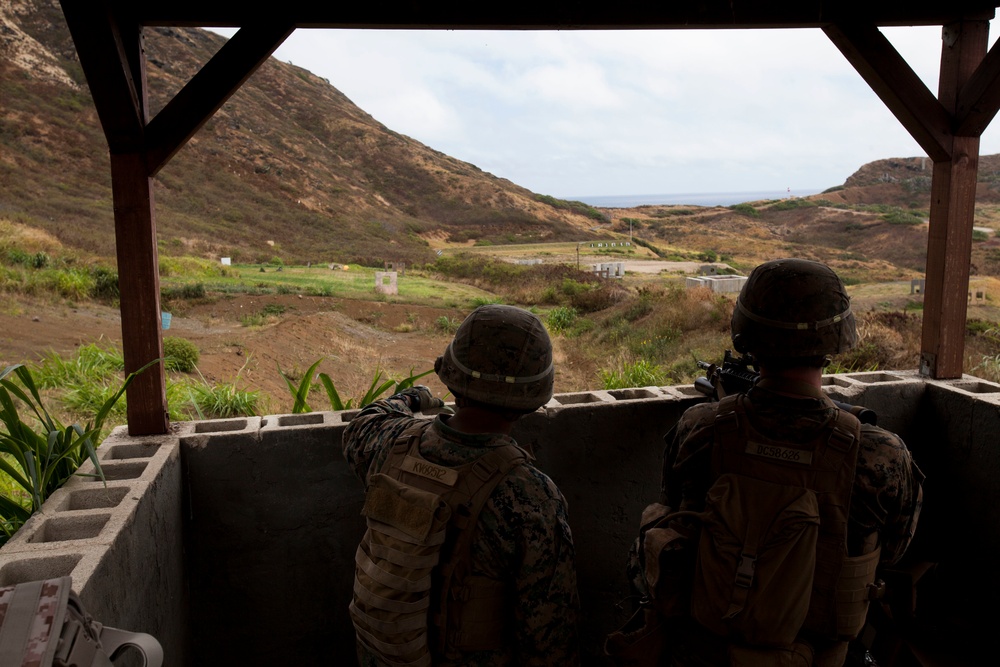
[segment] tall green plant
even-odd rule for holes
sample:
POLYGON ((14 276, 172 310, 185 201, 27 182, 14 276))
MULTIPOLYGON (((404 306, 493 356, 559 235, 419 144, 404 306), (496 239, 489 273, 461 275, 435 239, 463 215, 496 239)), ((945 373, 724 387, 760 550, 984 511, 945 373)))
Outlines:
POLYGON ((312 412, 307 400, 315 379, 318 379, 326 391, 332 411, 340 411, 365 406, 377 400, 387 392, 394 394, 413 386, 416 381, 432 372, 431 369, 414 376, 412 367, 408 376, 399 380, 383 379, 384 372, 381 368, 377 368, 367 391, 360 397, 343 400, 331 377, 325 373, 314 374, 323 357, 310 366, 297 385, 278 367, 278 372, 285 381, 293 400, 292 414, 312 412))
POLYGON ((96 450, 105 421, 112 408, 136 376, 151 364, 128 376, 118 391, 106 400, 96 413, 93 420, 83 427, 76 423, 66 426, 47 412, 30 371, 21 364, 6 367, 0 374, 0 443, 0 470, 10 478, 15 486, 23 490, 27 503, 13 494, 0 494, 0 543, 5 542, 31 515, 40 508, 46 499, 70 477, 86 459, 93 461, 97 477, 104 478, 96 450), (29 408, 40 426, 36 429, 21 419, 15 398, 29 408), (19 380, 20 386, 9 378, 12 374, 19 380))

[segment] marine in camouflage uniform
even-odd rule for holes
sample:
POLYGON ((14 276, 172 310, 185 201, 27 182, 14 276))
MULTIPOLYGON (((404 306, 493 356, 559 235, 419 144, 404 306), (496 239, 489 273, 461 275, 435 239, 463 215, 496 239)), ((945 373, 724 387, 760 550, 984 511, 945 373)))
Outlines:
MULTIPOLYGON (((857 343, 856 327, 841 280, 827 266, 802 260, 776 260, 755 268, 739 296, 732 323, 734 345, 740 352, 753 353, 763 378, 746 393, 746 412, 755 430, 777 441, 809 443, 836 417, 837 410, 817 386, 826 355, 846 351, 857 343), (812 322, 803 327, 798 321, 812 322)), ((881 548, 880 563, 891 564, 902 558, 914 535, 922 503, 923 475, 902 440, 895 434, 876 426, 862 424, 847 525, 847 555, 860 556, 881 548)), ((718 403, 704 403, 689 408, 665 437, 660 504, 675 510, 704 511, 707 494, 714 480, 712 461, 718 403)), ((674 665, 729 665, 726 643, 689 618, 672 620, 667 634, 674 665)), ((816 646, 816 664, 843 664, 847 649, 846 642, 819 642, 816 646)), ((629 559, 628 576, 639 594, 649 594, 636 543, 629 559)))
MULTIPOLYGON (((568 521, 566 500, 551 479, 528 462, 516 465, 496 486, 479 516, 470 551, 471 572, 505 582, 509 590, 509 618, 503 620, 508 636, 500 650, 468 652, 455 661, 435 655, 433 665, 491 666, 508 665, 574 665, 579 663, 577 628, 579 602, 574 561, 574 545, 568 521)), ((452 420, 458 423, 464 409, 498 411, 509 421, 546 403, 552 394, 551 346, 540 322, 530 313, 510 306, 483 306, 468 317, 434 368, 456 397, 457 415, 439 414, 420 439, 419 454, 432 463, 452 468, 475 460, 491 449, 516 442, 503 432, 469 432, 450 426, 452 420), (511 382, 513 369, 539 366, 542 370, 521 383, 511 382), (530 359, 533 339, 544 336, 540 358, 530 359), (496 375, 503 376, 500 386, 490 384, 496 375), (467 365, 474 363, 480 370, 471 371, 467 365)), ((417 421, 412 412, 428 405, 429 391, 415 387, 367 406, 351 421, 344 434, 343 447, 346 461, 367 487, 372 476, 380 471, 399 435, 417 421)), ((359 657, 362 667, 373 667, 382 663, 359 641, 359 657)))

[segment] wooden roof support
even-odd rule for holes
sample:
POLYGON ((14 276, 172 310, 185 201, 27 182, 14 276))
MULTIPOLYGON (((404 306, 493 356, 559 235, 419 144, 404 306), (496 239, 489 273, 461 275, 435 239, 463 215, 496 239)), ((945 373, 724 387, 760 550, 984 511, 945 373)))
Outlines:
POLYGON ((989 21, 980 19, 957 22, 944 27, 939 93, 936 99, 874 25, 830 25, 824 31, 933 160, 933 168, 920 369, 922 374, 940 379, 961 377, 963 370, 965 325, 979 152, 979 136, 994 116, 1000 103, 1000 51, 987 55, 989 21))
POLYGON ((142 29, 125 7, 105 2, 97 12, 91 4, 63 0, 63 9, 108 142, 111 161, 118 269, 120 280, 123 350, 126 372, 133 372, 156 359, 162 360, 142 373, 127 389, 129 435, 163 434, 170 428, 165 393, 155 213, 152 177, 169 159, 256 70, 292 31, 291 23, 278 21, 240 30, 152 121, 148 123, 148 101, 142 29))
POLYGON ((912 136, 934 161, 949 160, 951 146, 950 117, 944 108, 875 25, 829 25, 823 30, 826 34, 912 136))
POLYGON ((151 174, 155 174, 242 85, 251 75, 294 30, 288 21, 273 21, 265 24, 242 27, 157 115, 148 125, 148 165, 151 174))
MULTIPOLYGON (((954 136, 950 160, 935 162, 933 171, 920 368, 921 374, 940 379, 962 377, 963 369, 971 249, 980 142, 977 136, 954 136)), ((992 70, 994 61, 983 62, 987 52, 989 23, 984 21, 964 21, 944 27, 939 87, 939 99, 949 115, 956 116, 964 88, 981 66, 992 70)))

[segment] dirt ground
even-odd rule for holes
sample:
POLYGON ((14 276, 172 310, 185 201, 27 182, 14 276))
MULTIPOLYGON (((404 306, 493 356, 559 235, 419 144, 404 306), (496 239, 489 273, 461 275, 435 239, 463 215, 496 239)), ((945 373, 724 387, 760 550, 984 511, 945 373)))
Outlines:
MULTIPOLYGON (((211 383, 239 381, 240 388, 260 390, 270 400, 264 411, 278 414, 291 410, 292 397, 278 371, 279 367, 296 382, 313 362, 325 356, 318 369, 330 375, 343 399, 364 394, 378 367, 397 380, 429 369, 452 337, 434 324, 442 315, 459 323, 465 314, 459 310, 383 302, 293 295, 246 296, 241 294, 173 309, 170 327, 163 335, 185 337, 200 348, 199 372, 211 383), (245 315, 262 311, 268 305, 271 311, 285 309, 281 314, 270 316, 263 325, 247 327, 240 322, 245 315)), ((36 360, 51 350, 68 357, 78 346, 93 343, 121 345, 120 315, 117 308, 92 304, 80 305, 42 304, 0 296, 0 367, 13 363, 36 360)), ((597 370, 588 364, 570 363, 556 340, 557 392, 576 391, 593 385, 597 370)), ((432 373, 419 381, 441 396, 447 391, 432 373)), ((322 389, 311 402, 314 409, 326 409, 329 404, 322 389)))

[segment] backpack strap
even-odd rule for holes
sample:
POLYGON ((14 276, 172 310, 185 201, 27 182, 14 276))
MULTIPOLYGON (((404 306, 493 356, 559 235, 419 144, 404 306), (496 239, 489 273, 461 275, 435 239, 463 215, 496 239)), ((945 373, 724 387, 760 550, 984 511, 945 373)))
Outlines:
POLYGON ((448 612, 450 605, 470 602, 467 598, 491 598, 499 609, 503 602, 503 587, 494 582, 476 581, 475 587, 485 587, 480 596, 467 590, 463 595, 456 593, 456 587, 473 585, 470 579, 471 546, 475 536, 479 515, 497 486, 514 467, 528 460, 528 454, 516 444, 509 443, 491 449, 476 461, 465 475, 448 504, 453 506, 452 524, 458 530, 455 540, 441 568, 440 606, 432 621, 439 630, 439 646, 442 653, 482 641, 484 634, 502 636, 502 629, 489 601, 477 606, 478 612, 473 619, 461 614, 464 627, 453 627, 457 614, 448 612))

